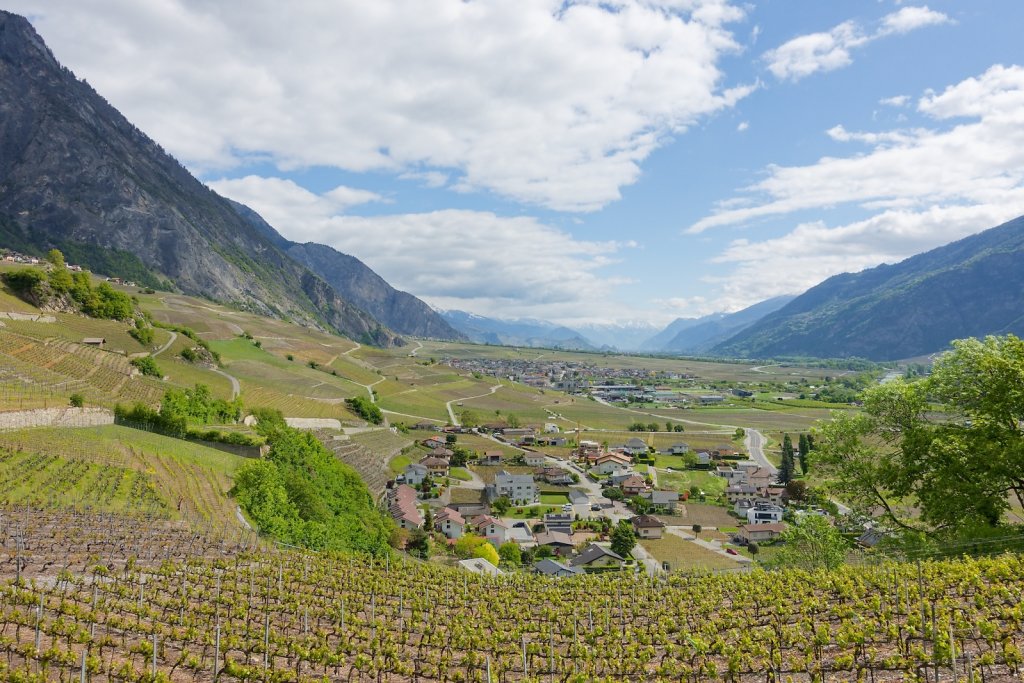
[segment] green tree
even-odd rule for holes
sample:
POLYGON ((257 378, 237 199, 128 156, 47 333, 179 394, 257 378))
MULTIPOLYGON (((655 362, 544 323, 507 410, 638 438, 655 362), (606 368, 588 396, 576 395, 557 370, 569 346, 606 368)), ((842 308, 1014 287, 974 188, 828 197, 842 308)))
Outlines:
POLYGON ((406 549, 409 554, 420 559, 428 559, 430 555, 430 540, 429 535, 424 529, 416 528, 410 533, 406 544, 406 549))
POLYGON ((628 520, 620 520, 611 532, 611 550, 616 553, 624 557, 628 555, 635 546, 637 541, 635 533, 631 524, 628 520))
POLYGON ((809 462, 810 442, 807 434, 802 432, 799 436, 798 449, 799 460, 802 473, 805 475, 809 472, 809 462))
POLYGON ((498 547, 498 552, 501 562, 505 563, 512 566, 519 566, 522 562, 522 554, 519 546, 515 542, 509 541, 498 547))
POLYGON ((795 474, 794 452, 791 439, 788 434, 784 434, 782 450, 782 457, 778 475, 779 481, 783 484, 787 484, 791 481, 795 474))
POLYGON ((507 496, 500 496, 491 503, 492 510, 500 516, 505 515, 511 507, 511 502, 507 496))
POLYGON ((673 430, 673 425, 671 421, 666 421, 665 426, 665 431, 668 432, 672 432, 673 430))
POLYGON ((675 424, 673 428, 674 433, 675 432, 680 433, 685 431, 684 426, 681 424, 675 424))
POLYGON ((46 259, 56 268, 65 269, 66 265, 65 259, 61 251, 57 249, 51 249, 47 254, 46 259))
POLYGON ((798 522, 789 526, 781 536, 782 546, 774 556, 771 565, 779 567, 791 567, 809 570, 820 569, 836 569, 844 562, 848 547, 845 540, 826 518, 818 515, 804 515, 798 522))
POLYGON ((63 254, 58 249, 51 249, 46 258, 52 265, 48 278, 51 289, 58 294, 62 294, 71 291, 73 284, 73 280, 70 272, 68 271, 63 254))
POLYGON ((832 421, 819 426, 819 442, 814 448, 814 463, 833 480, 836 493, 858 513, 881 508, 896 527, 934 534, 956 534, 962 529, 981 525, 993 527, 1001 522, 1012 500, 1024 506, 1024 358, 1024 342, 1014 335, 954 341, 952 350, 937 359, 930 377, 910 384, 900 379, 866 390, 864 412, 852 415, 837 410, 832 421), (936 414, 935 403, 942 405, 943 413, 936 414))
POLYGON ((516 428, 520 427, 521 423, 519 419, 515 414, 509 413, 506 417, 506 422, 510 428, 516 428))
POLYGON ((745 429, 741 427, 737 427, 734 433, 734 439, 741 439, 745 438, 746 433, 745 429))
POLYGON ((69 398, 69 402, 72 407, 83 407, 84 403, 84 396, 80 393, 73 393, 69 398))

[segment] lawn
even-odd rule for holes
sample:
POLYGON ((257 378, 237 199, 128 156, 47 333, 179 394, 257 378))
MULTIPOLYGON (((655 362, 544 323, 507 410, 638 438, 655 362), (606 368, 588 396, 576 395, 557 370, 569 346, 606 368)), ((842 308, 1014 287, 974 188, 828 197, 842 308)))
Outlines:
POLYGON ((697 470, 687 470, 679 472, 667 472, 659 471, 657 475, 659 486, 679 491, 689 491, 691 487, 698 486, 704 491, 707 498, 713 500, 723 493, 727 485, 726 480, 707 471, 697 470))
POLYGON ((738 569, 740 565, 735 561, 695 543, 666 532, 662 539, 644 539, 639 542, 646 550, 660 562, 668 562, 670 571, 731 570, 738 569))
POLYGON ((413 460, 408 455, 400 454, 390 460, 388 464, 391 471, 396 474, 402 473, 408 465, 412 464, 413 460))
POLYGON ((542 492, 540 495, 540 503, 543 505, 556 505, 560 506, 570 502, 567 494, 551 492, 542 492))
POLYGON ((449 471, 449 477, 461 481, 472 481, 473 477, 468 470, 462 467, 452 467, 449 471))

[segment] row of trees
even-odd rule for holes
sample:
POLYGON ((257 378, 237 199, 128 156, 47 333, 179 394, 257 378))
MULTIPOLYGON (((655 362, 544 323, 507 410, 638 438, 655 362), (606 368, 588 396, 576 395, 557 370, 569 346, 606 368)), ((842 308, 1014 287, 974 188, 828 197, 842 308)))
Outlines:
POLYGON ((86 315, 97 318, 117 320, 128 320, 133 316, 134 305, 129 295, 114 290, 106 281, 93 288, 90 274, 86 271, 72 272, 67 268, 63 255, 59 250, 53 249, 48 256, 50 267, 47 273, 35 268, 25 268, 3 274, 4 282, 19 296, 38 306, 51 305, 55 299, 66 298, 75 304, 86 315))

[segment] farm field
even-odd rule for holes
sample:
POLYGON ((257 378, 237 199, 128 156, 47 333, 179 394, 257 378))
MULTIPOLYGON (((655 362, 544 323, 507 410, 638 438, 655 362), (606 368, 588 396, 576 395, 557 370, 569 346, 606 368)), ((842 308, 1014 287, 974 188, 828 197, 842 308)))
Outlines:
POLYGON ((231 530, 239 526, 234 505, 225 495, 231 486, 234 472, 245 460, 237 456, 190 442, 119 426, 73 429, 45 428, 0 432, 0 450, 4 454, 0 469, 5 500, 36 505, 85 507, 115 512, 146 513, 170 519, 187 519, 194 522, 215 523, 231 530))
POLYGON ((705 471, 689 470, 680 472, 670 472, 658 471, 657 476, 658 488, 672 489, 680 492, 689 491, 691 487, 696 486, 705 492, 706 497, 711 500, 715 499, 725 490, 727 483, 725 479, 705 471))
POLYGON ((742 567, 739 563, 709 549, 671 533, 665 533, 661 539, 642 539, 639 544, 660 562, 668 562, 672 571, 694 572, 728 570, 737 571, 742 567))

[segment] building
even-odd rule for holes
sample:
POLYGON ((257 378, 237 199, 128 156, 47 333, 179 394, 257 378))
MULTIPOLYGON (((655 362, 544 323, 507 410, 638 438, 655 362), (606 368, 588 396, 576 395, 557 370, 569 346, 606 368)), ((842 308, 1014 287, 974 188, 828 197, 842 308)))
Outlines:
POLYGON ((548 458, 543 453, 528 451, 523 456, 524 461, 527 466, 536 467, 544 466, 548 458))
POLYGON ((420 461, 419 464, 426 468, 429 474, 433 477, 446 477, 449 473, 449 461, 444 458, 430 456, 420 461))
POLYGON ((546 576, 561 578, 576 576, 585 573, 582 569, 566 565, 549 558, 546 558, 537 562, 533 566, 533 571, 538 574, 546 576))
POLYGON ((572 513, 550 513, 544 515, 543 522, 546 531, 550 533, 555 532, 571 535, 574 516, 572 513))
POLYGON ((487 561, 479 558, 471 558, 458 561, 459 566, 473 573, 493 576, 505 573, 487 561))
POLYGON ((667 449, 666 448, 665 453, 675 455, 679 455, 684 454, 690 451, 690 448, 688 444, 684 442, 680 442, 672 445, 667 449))
POLYGON ((546 546, 550 548, 556 555, 564 557, 572 553, 574 546, 570 535, 559 532, 542 532, 535 535, 535 541, 538 547, 546 546))
POLYGON ((725 478, 730 484, 737 484, 747 482, 747 474, 745 470, 737 469, 724 465, 720 465, 715 470, 715 474, 720 477, 725 478))
POLYGON ((500 520, 488 515, 484 515, 474 520, 473 526, 477 534, 485 538, 496 546, 498 546, 506 542, 508 534, 508 526, 500 520))
POLYGON ((412 486, 419 486, 426 478, 429 472, 427 467, 420 463, 412 463, 406 467, 401 476, 402 483, 412 486))
POLYGON ((489 451, 485 451, 483 455, 480 458, 480 464, 495 466, 500 465, 505 457, 503 451, 494 450, 489 451))
POLYGON ((644 455, 648 453, 648 445, 641 439, 634 437, 628 440, 625 444, 624 449, 625 452, 631 455, 644 455))
POLYGON ((574 567, 587 569, 610 568, 620 568, 624 566, 625 562, 624 558, 609 549, 594 543, 590 543, 585 550, 572 560, 570 564, 574 567))
POLYGON ((624 454, 616 453, 609 453, 598 456, 594 461, 591 471, 599 474, 603 474, 607 475, 622 472, 632 467, 632 461, 630 457, 624 454))
POLYGON ((727 500, 730 504, 735 504, 739 501, 748 500, 753 500, 758 498, 758 490, 755 486, 745 483, 733 484, 727 487, 724 492, 727 500))
POLYGON ((502 469, 495 477, 494 484, 490 486, 494 493, 492 500, 504 496, 517 505, 533 504, 539 502, 539 490, 531 474, 511 474, 502 469))
POLYGON ((784 523, 772 523, 766 524, 743 525, 739 529, 738 536, 741 541, 746 543, 753 542, 761 542, 774 540, 780 537, 787 527, 784 523))
POLYGON ((656 490, 652 490, 640 494, 641 498, 645 499, 651 506, 652 511, 667 514, 674 514, 678 505, 680 497, 678 491, 656 490))
POLYGON ((423 524, 423 518, 417 506, 417 492, 409 486, 404 484, 392 489, 389 495, 390 499, 389 512, 400 528, 408 530, 420 528, 423 524))
POLYGON ((647 485, 645 480, 638 475, 634 474, 621 482, 620 487, 624 495, 628 497, 635 496, 640 494, 647 490, 647 485))
POLYGON ((544 467, 535 471, 534 477, 542 480, 551 485, 567 486, 575 483, 573 476, 570 472, 562 468, 556 467, 544 467))
POLYGON ((747 511, 747 519, 749 524, 768 524, 781 522, 783 517, 784 511, 782 507, 765 501, 758 502, 747 511))
POLYGON ((655 517, 650 515, 640 515, 632 518, 630 521, 637 536, 646 539, 658 539, 662 538, 665 524, 655 517))
POLYGON ((457 539, 462 537, 465 532, 466 520, 457 510, 450 508, 445 508, 436 515, 434 522, 434 526, 436 530, 442 533, 449 539, 457 539))

